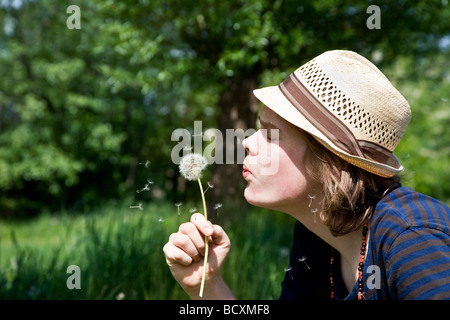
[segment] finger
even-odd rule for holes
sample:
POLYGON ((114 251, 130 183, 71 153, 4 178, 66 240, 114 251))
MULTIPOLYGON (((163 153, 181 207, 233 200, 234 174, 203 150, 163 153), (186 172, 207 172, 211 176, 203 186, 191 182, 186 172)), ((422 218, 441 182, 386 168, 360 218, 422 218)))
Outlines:
POLYGON ((169 242, 163 247, 163 251, 165 255, 167 264, 169 265, 174 264, 179 264, 187 266, 191 264, 192 262, 192 258, 185 252, 170 242, 169 242))
POLYGON ((188 236, 191 240, 193 244, 196 248, 199 253, 203 256, 205 251, 205 242, 204 237, 199 230, 196 225, 190 222, 186 223, 183 223, 179 228, 179 232, 188 236))
POLYGON ((217 225, 213 225, 213 229, 214 231, 211 237, 214 244, 222 246, 230 246, 231 244, 230 240, 228 236, 225 232, 221 226, 217 225))
MULTIPOLYGON (((188 235, 181 233, 173 233, 169 238, 169 243, 170 241, 173 245, 182 250, 186 253, 196 262, 197 262, 201 260, 201 256, 197 248, 194 244, 190 237, 188 235)), ((198 231, 197 234, 198 236, 198 231)))
POLYGON ((194 213, 191 217, 191 222, 195 224, 198 229, 203 235, 207 236, 211 236, 213 232, 213 227, 211 223, 212 222, 207 221, 203 215, 199 213, 194 213))

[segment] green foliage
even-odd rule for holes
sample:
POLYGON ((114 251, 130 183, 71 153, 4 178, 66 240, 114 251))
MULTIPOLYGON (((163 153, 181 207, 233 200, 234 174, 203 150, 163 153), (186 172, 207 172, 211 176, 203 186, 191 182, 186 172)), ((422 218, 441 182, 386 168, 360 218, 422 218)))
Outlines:
POLYGON ((406 97, 411 107, 412 113, 412 119, 404 138, 396 149, 396 153, 405 168, 404 178, 405 184, 410 186, 419 191, 437 198, 450 205, 450 155, 450 137, 448 133, 450 121, 450 110, 449 106, 450 88, 448 69, 448 58, 441 55, 418 60, 406 59, 399 59, 397 65, 391 72, 398 88, 406 97))
MULTIPOLYGON (((203 130, 210 127, 234 128, 231 111, 218 104, 225 95, 239 99, 246 81, 256 85, 276 85, 298 66, 325 50, 348 49, 357 51, 374 61, 410 102, 413 117, 405 136, 396 151, 405 168, 405 184, 450 203, 450 165, 448 45, 439 47, 439 41, 448 36, 450 13, 446 0, 431 5, 425 0, 379 1, 375 4, 381 8, 381 30, 367 30, 367 7, 372 1, 329 1, 265 0, 197 1, 175 0, 73 1, 81 10, 81 30, 66 29, 67 1, 25 0, 12 7, 12 1, 1 1, 0 9, 0 217, 27 217, 42 212, 58 212, 51 216, 43 215, 35 220, 0 223, 0 297, 28 299, 116 299, 121 292, 128 299, 185 299, 185 295, 170 275, 161 250, 168 237, 186 218, 188 205, 184 205, 181 216, 175 215, 176 207, 158 202, 161 197, 176 202, 197 198, 196 188, 188 188, 170 159, 171 148, 178 142, 170 140, 175 128, 192 128, 194 120, 203 120, 203 130), (82 272, 81 291, 66 289, 67 265, 78 264, 82 272), (122 203, 124 198, 129 204, 144 201, 144 211, 119 209, 109 205, 96 215, 87 215, 108 203, 122 203), (151 192, 135 193, 148 179, 154 180, 151 192), (85 215, 64 216, 65 208, 85 215)), ((286 250, 290 245, 292 220, 254 208, 247 217, 236 217, 225 226, 234 245, 222 274, 239 299, 269 299, 277 297, 287 263, 286 250)), ((221 225, 229 207, 226 202, 220 217, 213 217, 221 225)), ((235 187, 236 179, 228 176, 219 180, 235 187)), ((249 112, 248 106, 242 105, 242 115, 249 112)))
MULTIPOLYGON (((2 77, 0 84, 1 127, 0 144, 0 204, 3 216, 27 214, 47 208, 51 210, 66 206, 87 209, 111 198, 122 198, 139 182, 148 178, 135 176, 137 162, 149 159, 158 166, 152 167, 152 179, 164 185, 168 178, 165 171, 173 166, 169 159, 171 147, 170 134, 175 128, 188 126, 192 117, 199 117, 199 113, 188 109, 183 91, 190 90, 183 81, 179 82, 174 76, 183 73, 184 65, 176 65, 160 44, 168 33, 155 35, 155 29, 149 30, 145 18, 141 21, 127 18, 131 8, 120 6, 116 10, 104 3, 93 5, 84 2, 78 3, 82 9, 82 31, 68 30, 65 25, 67 16, 65 3, 49 1, 23 2, 20 9, 2 8, 2 14, 7 17, 12 31, 3 38, 0 44, 6 51, 0 58, 0 74, 9 75, 9 79, 2 77), (182 69, 173 72, 172 67, 182 69), (26 26, 23 21, 30 21, 26 26)), ((207 92, 197 94, 203 106, 208 105, 207 92)))
MULTIPOLYGON (((295 68, 323 51, 338 48, 355 50, 370 58, 383 56, 375 61, 388 73, 398 59, 419 59, 439 70, 447 70, 448 46, 439 52, 438 41, 448 34, 449 9, 444 1, 430 7, 425 1, 382 1, 376 4, 381 8, 382 30, 368 30, 366 26, 368 2, 318 0, 314 1, 272 1, 260 0, 204 1, 200 4, 194 1, 74 1, 81 8, 81 30, 70 30, 66 27, 67 3, 60 1, 24 1, 14 6, 5 0, 0 7, 0 212, 1 217, 29 216, 43 211, 64 208, 89 211, 111 199, 122 199, 133 194, 149 177, 156 182, 152 191, 142 196, 147 200, 159 198, 181 200, 183 188, 175 166, 170 160, 171 149, 177 142, 170 139, 175 128, 192 128, 194 120, 202 120, 204 129, 211 127, 234 128, 238 119, 232 119, 231 112, 218 103, 224 95, 237 96, 244 83, 275 84, 295 68), (143 174, 138 164, 150 160, 149 170, 143 174)), ((446 170, 447 130, 445 105, 448 100, 448 73, 425 78, 415 63, 398 67, 397 74, 408 74, 397 82, 399 86, 421 88, 421 97, 411 96, 411 105, 420 117, 413 118, 402 153, 409 154, 410 182, 423 190, 446 199, 450 198, 447 175, 439 173, 446 170), (440 109, 438 116, 415 105, 436 101, 426 106, 440 109), (422 154, 439 154, 434 166, 422 154), (426 145, 429 152, 414 150, 413 146, 426 145), (423 171, 425 162, 429 167, 428 174, 423 171)), ((241 116, 247 113, 249 106, 243 104, 241 116)), ((254 127, 255 123, 245 123, 249 127, 254 127)))
MULTIPOLYGON (((182 206, 178 216, 176 207, 165 202, 157 205, 144 204, 142 212, 137 209, 128 209, 125 205, 104 207, 101 212, 89 215, 44 215, 29 223, 5 223, 0 226, 0 299, 120 299, 187 299, 187 296, 172 277, 166 264, 162 250, 171 233, 177 230, 179 224, 189 219, 188 206, 182 206), (69 265, 76 265, 80 267, 80 275, 81 289, 67 289, 66 282, 71 274, 66 272, 69 265)), ((284 277, 284 269, 288 263, 288 255, 293 227, 293 219, 282 215, 255 208, 249 215, 229 225, 227 231, 234 247, 228 257, 222 275, 239 299, 273 299, 278 297, 280 292, 280 283, 284 277), (242 286, 243 281, 250 285, 242 286)))

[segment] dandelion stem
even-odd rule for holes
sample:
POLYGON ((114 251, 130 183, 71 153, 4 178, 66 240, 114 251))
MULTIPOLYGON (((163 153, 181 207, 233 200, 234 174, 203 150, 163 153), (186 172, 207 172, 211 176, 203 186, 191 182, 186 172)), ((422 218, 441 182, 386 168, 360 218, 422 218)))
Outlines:
MULTIPOLYGON (((199 295, 201 298, 203 295, 204 288, 205 282, 206 274, 208 255, 209 247, 208 238, 209 237, 205 236, 205 254, 204 259, 203 272, 200 290, 199 295)), ((199 184, 200 191, 202 198, 204 214, 206 220, 208 219, 207 212, 207 210, 205 198, 202 185, 200 178, 196 178, 199 184)))

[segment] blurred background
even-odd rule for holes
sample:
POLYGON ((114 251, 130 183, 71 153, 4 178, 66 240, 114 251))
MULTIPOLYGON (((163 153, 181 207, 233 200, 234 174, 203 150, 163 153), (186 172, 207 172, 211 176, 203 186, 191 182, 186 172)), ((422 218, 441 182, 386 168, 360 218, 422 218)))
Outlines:
MULTIPOLYGON (((179 141, 172 141, 172 132, 179 127, 193 131, 194 121, 202 121, 202 129, 215 128, 220 130, 257 128, 256 120, 260 105, 252 95, 252 90, 261 86, 276 85, 302 64, 327 50, 344 49, 357 51, 375 63, 407 99, 412 109, 412 120, 396 153, 405 168, 403 183, 450 204, 450 85, 449 62, 450 40, 450 8, 447 0, 424 1, 332 1, 254 0, 200 1, 180 0, 100 1, 0 0, 0 299, 183 299, 187 298, 172 278, 165 264, 162 248, 168 238, 201 204, 197 186, 181 177, 176 164, 171 161, 171 150, 179 141), (68 265, 79 265, 81 272, 81 289, 68 289, 66 281, 71 274, 66 272, 68 265), (368 20, 376 18, 367 8, 374 4, 380 8, 379 29, 368 28, 368 20), (80 29, 69 29, 67 25, 74 17, 69 5, 79 6, 80 29)), ((224 268, 224 277, 240 299, 277 299, 288 262, 293 221, 281 214, 250 207, 242 197, 244 185, 240 165, 209 165, 203 182, 212 186, 206 193, 211 219, 227 228, 234 247, 224 268)))

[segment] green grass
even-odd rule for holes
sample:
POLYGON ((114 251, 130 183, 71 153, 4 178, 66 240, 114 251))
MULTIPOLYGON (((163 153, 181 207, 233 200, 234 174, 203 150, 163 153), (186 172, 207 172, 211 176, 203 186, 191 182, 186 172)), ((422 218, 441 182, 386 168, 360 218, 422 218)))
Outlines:
MULTIPOLYGON (((182 207, 178 216, 176 207, 168 203, 144 204, 144 210, 129 209, 127 205, 111 206, 89 215, 79 215, 62 213, 41 215, 34 220, 25 222, 0 222, 0 299, 116 299, 120 293, 126 299, 188 299, 186 295, 172 277, 166 264, 162 250, 171 233, 176 231, 181 223, 189 220, 188 206, 182 207), (68 289, 66 285, 67 278, 72 274, 65 273, 69 265, 79 265, 81 273, 81 289, 68 289)), ((224 278, 239 299, 273 299, 278 297, 285 267, 289 264, 288 257, 294 220, 282 214, 254 208, 247 214, 224 226, 232 242, 232 247, 222 272, 224 278)), ((221 224, 222 213, 214 222, 221 224)))

